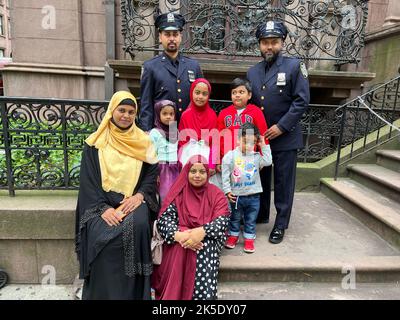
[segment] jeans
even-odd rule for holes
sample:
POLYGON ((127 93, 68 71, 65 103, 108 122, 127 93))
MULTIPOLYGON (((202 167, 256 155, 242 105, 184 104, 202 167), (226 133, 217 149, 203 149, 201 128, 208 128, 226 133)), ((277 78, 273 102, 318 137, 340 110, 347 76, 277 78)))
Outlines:
POLYGON ((243 235, 245 239, 256 239, 256 221, 258 214, 260 206, 260 197, 259 193, 254 195, 242 196, 237 196, 236 203, 231 203, 231 210, 232 210, 230 218, 228 234, 234 236, 239 236, 240 230, 240 224, 241 218, 243 215, 244 226, 244 230, 243 235))

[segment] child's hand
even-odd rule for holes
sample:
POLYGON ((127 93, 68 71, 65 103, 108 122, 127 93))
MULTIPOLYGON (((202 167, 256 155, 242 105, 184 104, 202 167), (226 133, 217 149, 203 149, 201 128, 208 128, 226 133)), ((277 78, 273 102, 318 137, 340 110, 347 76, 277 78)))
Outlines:
POLYGON ((214 169, 209 169, 209 171, 210 177, 216 174, 216 170, 214 169))
POLYGON ((220 173, 222 171, 222 167, 219 163, 217 166, 216 164, 216 172, 220 173))
POLYGON ((260 136, 258 139, 257 144, 261 149, 265 144, 265 136, 260 136))
POLYGON ((236 202, 236 198, 238 197, 234 196, 231 192, 227 193, 226 195, 228 198, 230 202, 234 203, 236 202))

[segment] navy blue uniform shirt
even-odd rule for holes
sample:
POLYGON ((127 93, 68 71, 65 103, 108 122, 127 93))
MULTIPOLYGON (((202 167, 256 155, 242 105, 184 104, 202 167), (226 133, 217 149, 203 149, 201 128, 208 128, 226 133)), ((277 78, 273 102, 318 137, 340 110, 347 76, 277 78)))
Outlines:
POLYGON ((180 116, 190 103, 190 88, 191 84, 195 79, 203 77, 199 63, 195 60, 179 54, 175 62, 174 62, 164 53, 144 62, 142 72, 140 84, 141 85, 140 104, 139 125, 142 130, 147 131, 151 130, 154 126, 154 105, 156 101, 167 99, 176 103, 177 107, 177 120, 179 120, 180 116))
POLYGON ((285 57, 280 54, 270 68, 264 60, 260 62, 248 70, 247 77, 252 86, 252 102, 256 105, 260 107, 263 112, 269 128, 276 124, 284 133, 278 137, 270 141, 272 151, 280 151, 298 149, 303 147, 303 138, 299 122, 303 114, 308 107, 310 97, 308 77, 307 71, 303 62, 298 59, 289 57, 285 57))

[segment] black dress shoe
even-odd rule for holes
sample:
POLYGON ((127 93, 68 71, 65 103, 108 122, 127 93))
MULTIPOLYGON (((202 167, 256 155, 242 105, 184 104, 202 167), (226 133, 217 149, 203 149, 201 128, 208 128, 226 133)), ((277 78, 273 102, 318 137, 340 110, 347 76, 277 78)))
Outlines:
POLYGON ((285 231, 286 230, 282 229, 275 227, 272 231, 269 238, 269 241, 274 244, 278 244, 279 243, 283 240, 285 231))

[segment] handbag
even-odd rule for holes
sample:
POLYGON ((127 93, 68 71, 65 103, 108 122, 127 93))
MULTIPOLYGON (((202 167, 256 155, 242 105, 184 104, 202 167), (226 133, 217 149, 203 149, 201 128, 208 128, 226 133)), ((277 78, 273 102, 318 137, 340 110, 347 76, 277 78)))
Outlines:
POLYGON ((157 220, 155 220, 153 226, 153 235, 151 241, 151 248, 153 264, 156 265, 160 265, 162 260, 162 248, 164 241, 164 239, 163 239, 158 231, 157 224, 157 220))

